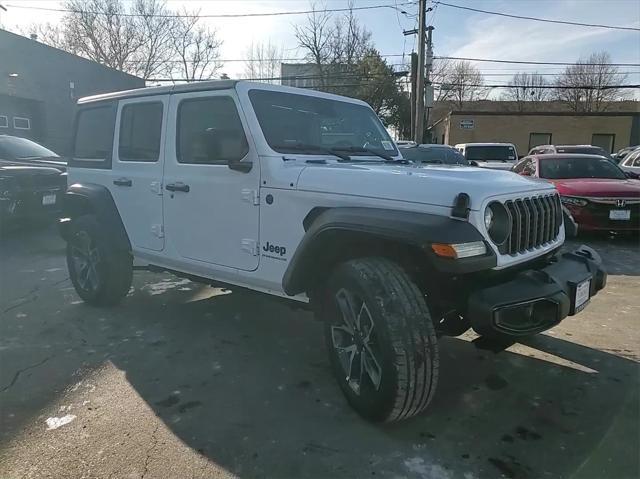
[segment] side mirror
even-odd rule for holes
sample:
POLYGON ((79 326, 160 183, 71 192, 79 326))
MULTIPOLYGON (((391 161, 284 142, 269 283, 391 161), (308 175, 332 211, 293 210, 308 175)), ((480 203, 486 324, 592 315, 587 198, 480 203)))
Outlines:
POLYGON ((476 166, 477 168, 478 164, 476 161, 472 160, 468 163, 472 166, 476 166))
POLYGON ((251 171, 252 170, 253 162, 251 161, 244 161, 236 160, 234 161, 230 161, 228 162, 228 166, 231 170, 238 171, 243 173, 247 173, 251 171))

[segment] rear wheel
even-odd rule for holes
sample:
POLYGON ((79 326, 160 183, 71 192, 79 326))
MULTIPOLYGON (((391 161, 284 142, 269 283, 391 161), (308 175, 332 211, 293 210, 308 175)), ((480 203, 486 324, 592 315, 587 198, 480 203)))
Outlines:
POLYGON ((383 258, 363 258, 349 261, 340 265, 330 277, 326 287, 322 314, 325 326, 325 339, 335 376, 350 405, 362 416, 373 421, 395 421, 409 418, 424 410, 433 396, 437 384, 439 361, 437 339, 424 296, 398 264, 383 258))
POLYGON ((70 228, 67 246, 67 262, 70 278, 79 296, 87 303, 100 306, 108 306, 116 304, 128 293, 132 279, 132 258, 128 251, 116 249, 109 240, 109 236, 103 230, 94 215, 83 215, 73 220, 70 228))

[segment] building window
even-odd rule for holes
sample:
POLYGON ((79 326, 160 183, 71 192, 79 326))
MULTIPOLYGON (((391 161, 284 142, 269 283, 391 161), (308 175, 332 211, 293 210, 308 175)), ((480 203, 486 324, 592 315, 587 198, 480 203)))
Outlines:
POLYGON ((18 117, 14 117, 13 120, 13 128, 15 129, 26 130, 30 130, 30 121, 28 118, 18 117))
POLYGON ((529 142, 529 150, 536 147, 540 145, 547 145, 552 144, 552 133, 530 133, 529 142))
POLYGON ((177 121, 177 156, 178 162, 182 163, 219 165, 241 160, 249 151, 248 143, 244 131, 235 103, 231 97, 220 96, 183 100, 179 106, 177 121))
POLYGON ((0 116, 0 128, 8 128, 8 117, 6 116, 0 116))
POLYGON ((611 153, 614 151, 615 139, 615 134, 593 134, 591 144, 594 146, 598 146, 604 149, 606 152, 611 153))
POLYGON ((121 161, 132 161, 155 162, 159 159, 163 112, 163 105, 159 102, 145 102, 125 105, 121 111, 118 156, 121 161))

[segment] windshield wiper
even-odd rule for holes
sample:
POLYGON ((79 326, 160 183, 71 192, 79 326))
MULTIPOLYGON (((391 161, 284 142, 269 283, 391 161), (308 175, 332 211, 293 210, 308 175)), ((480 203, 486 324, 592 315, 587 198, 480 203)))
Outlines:
POLYGON ((307 144, 303 143, 293 143, 291 144, 274 145, 271 147, 275 149, 286 150, 291 150, 310 153, 315 152, 335 156, 344 161, 351 161, 351 159, 348 155, 337 152, 332 149, 324 147, 320 145, 307 144))
POLYGON ((346 151, 354 153, 368 153, 381 158, 388 162, 407 164, 409 161, 402 159, 395 159, 387 154, 378 151, 370 148, 353 146, 335 147, 331 150, 346 151))

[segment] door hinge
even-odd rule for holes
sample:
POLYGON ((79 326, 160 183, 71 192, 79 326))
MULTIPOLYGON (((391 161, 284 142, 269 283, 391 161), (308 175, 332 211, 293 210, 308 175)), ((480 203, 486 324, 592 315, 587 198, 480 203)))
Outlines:
POLYGON ((159 194, 157 195, 162 195, 162 183, 159 181, 154 181, 150 183, 150 190, 154 193, 159 194))
POLYGON ((243 189, 242 192, 242 196, 244 201, 247 201, 254 205, 258 205, 260 204, 259 199, 259 193, 257 190, 251 189, 243 189))
POLYGON ((164 228, 162 224, 154 224, 151 226, 151 230, 154 235, 159 238, 163 238, 164 236, 164 228))
POLYGON ((259 252, 259 246, 257 241, 253 239, 242 239, 241 242, 241 246, 242 250, 247 252, 251 254, 253 256, 258 256, 259 252))

